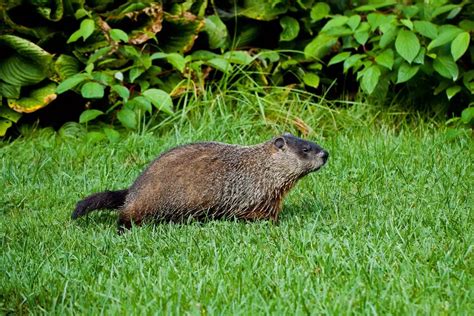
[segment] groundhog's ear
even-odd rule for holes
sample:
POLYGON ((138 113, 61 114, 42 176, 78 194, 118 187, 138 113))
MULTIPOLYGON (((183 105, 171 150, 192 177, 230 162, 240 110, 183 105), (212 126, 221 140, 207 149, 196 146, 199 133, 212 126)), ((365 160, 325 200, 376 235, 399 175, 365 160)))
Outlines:
POLYGON ((282 149, 285 147, 286 143, 285 139, 282 137, 278 137, 274 139, 273 143, 277 148, 282 149))

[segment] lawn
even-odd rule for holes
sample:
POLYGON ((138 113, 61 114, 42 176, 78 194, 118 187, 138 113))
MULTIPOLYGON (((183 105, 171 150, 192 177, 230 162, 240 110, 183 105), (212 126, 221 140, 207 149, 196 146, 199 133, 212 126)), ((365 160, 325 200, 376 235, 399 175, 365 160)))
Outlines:
POLYGON ((204 223, 147 225, 122 236, 116 234, 116 214, 112 212, 93 213, 89 217, 72 222, 70 215, 77 201, 91 192, 128 187, 150 160, 162 151, 175 145, 200 140, 214 140, 244 144, 250 144, 266 140, 277 133, 278 128, 255 128, 229 117, 198 127, 183 125, 158 136, 147 133, 125 135, 119 143, 93 143, 41 129, 11 143, 1 143, 0 244, 0 313, 107 314, 144 313, 253 315, 258 314, 472 314, 474 310, 473 217, 473 139, 468 135, 450 139, 442 128, 421 121, 416 128, 384 126, 348 128, 326 134, 315 126, 311 138, 330 151, 329 164, 320 171, 301 180, 286 199, 279 223, 219 221, 204 223))

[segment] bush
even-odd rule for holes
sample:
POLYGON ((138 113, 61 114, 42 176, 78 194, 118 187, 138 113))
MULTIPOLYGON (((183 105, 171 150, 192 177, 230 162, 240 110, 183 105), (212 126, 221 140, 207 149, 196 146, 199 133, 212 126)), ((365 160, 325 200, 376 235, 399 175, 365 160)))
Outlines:
MULTIPOLYGON (((231 84, 238 89, 248 89, 248 81, 263 86, 295 86, 323 95, 332 89, 338 93, 336 97, 349 94, 339 86, 347 86, 343 80, 358 80, 362 93, 378 99, 407 91, 407 98, 413 98, 421 92, 443 94, 444 101, 465 100, 462 107, 469 106, 474 88, 474 72, 472 66, 474 51, 470 38, 474 28, 474 21, 470 20, 473 6, 437 1, 427 4, 419 0, 409 4, 399 4, 393 1, 372 1, 354 8, 346 1, 315 2, 310 0, 288 1, 275 0, 210 2, 196 0, 155 2, 151 1, 69 0, 55 2, 17 1, 0 4, 2 23, 0 27, 0 135, 20 119, 22 113, 30 113, 54 103, 66 106, 74 96, 73 91, 82 97, 80 122, 85 124, 99 117, 113 125, 116 119, 127 129, 137 129, 142 121, 150 118, 161 119, 173 115, 180 103, 172 100, 190 94, 198 97, 214 86, 224 90, 231 84)), ((108 136, 113 134, 110 124, 100 132, 108 136)))

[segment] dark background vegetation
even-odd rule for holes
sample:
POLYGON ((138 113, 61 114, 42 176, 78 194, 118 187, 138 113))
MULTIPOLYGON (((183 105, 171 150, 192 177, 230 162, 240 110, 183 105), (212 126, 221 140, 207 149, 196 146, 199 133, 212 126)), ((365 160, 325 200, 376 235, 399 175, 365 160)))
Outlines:
POLYGON ((212 1, 197 0, 177 1, 119 1, 103 0, 25 1, 15 0, 1 3, 0 50, 0 135, 18 135, 22 132, 18 125, 39 122, 41 126, 61 127, 67 121, 77 121, 86 124, 94 120, 100 128, 96 132, 115 138, 117 129, 138 130, 143 122, 159 123, 181 112, 191 98, 201 100, 212 94, 226 95, 229 91, 251 91, 260 95, 281 87, 290 99, 295 91, 305 91, 303 98, 333 100, 354 101, 385 106, 399 105, 422 112, 424 116, 448 118, 462 116, 461 122, 467 127, 471 123, 474 82, 472 34, 474 30, 473 5, 466 1, 362 1, 338 1, 318 2, 310 0, 212 1))

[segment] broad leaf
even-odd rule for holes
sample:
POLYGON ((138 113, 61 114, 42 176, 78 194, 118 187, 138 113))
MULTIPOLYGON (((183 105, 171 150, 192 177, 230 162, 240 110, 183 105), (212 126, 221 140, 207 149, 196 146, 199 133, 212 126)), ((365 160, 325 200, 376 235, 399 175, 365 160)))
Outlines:
POLYGON ((437 56, 439 57, 435 59, 433 63, 433 68, 442 76, 446 78, 451 79, 454 81, 458 78, 459 72, 458 68, 455 62, 451 57, 452 56, 437 56))
POLYGON ((314 22, 318 21, 324 18, 328 17, 328 16, 330 12, 330 8, 328 4, 323 2, 317 2, 312 8, 310 14, 311 21, 314 22))
POLYGON ((390 24, 390 27, 387 28, 383 33, 383 34, 380 39, 380 46, 381 48, 385 48, 394 41, 397 35, 398 30, 397 27, 394 26, 390 24))
POLYGON ((95 82, 88 82, 83 85, 81 89, 81 93, 84 98, 90 98, 88 99, 97 98, 103 98, 104 94, 104 87, 102 84, 95 82))
POLYGON ((223 72, 231 73, 233 68, 229 61, 223 58, 217 57, 219 58, 213 58, 209 60, 206 61, 206 63, 215 68, 223 72))
POLYGON ((405 82, 409 80, 415 76, 418 71, 420 67, 421 66, 412 66, 407 63, 403 62, 398 69, 397 80, 396 84, 405 82))
POLYGON ((228 51, 222 56, 231 63, 236 64, 246 65, 250 64, 253 60, 253 59, 248 52, 244 51, 228 51))
POLYGON ((395 43, 395 47, 397 51, 404 59, 410 63, 414 60, 418 53, 420 49, 420 43, 418 39, 415 34, 411 31, 404 30, 400 30, 396 39, 395 43))
POLYGON ((474 119, 474 107, 470 107, 465 109, 464 109, 461 115, 461 119, 463 123, 468 124, 470 124, 474 119))
POLYGON ((13 85, 3 82, 0 81, 0 97, 2 96, 8 98, 19 98, 20 96, 21 87, 19 86, 13 85))
POLYGON ((353 15, 347 20, 346 24, 354 31, 356 30, 359 25, 361 21, 361 19, 360 15, 353 15))
POLYGON ((337 15, 327 22, 321 30, 321 32, 329 31, 331 29, 340 26, 344 26, 342 25, 346 24, 349 19, 347 16, 339 15, 337 15))
POLYGON ((74 42, 78 40, 78 39, 82 37, 84 41, 91 36, 94 31, 95 27, 95 25, 94 20, 90 19, 85 19, 81 22, 79 30, 75 31, 69 38, 67 42, 68 43, 74 42))
POLYGON ((305 73, 303 77, 303 82, 308 86, 310 86, 316 88, 319 86, 320 78, 319 76, 313 73, 305 73))
POLYGON ((439 28, 439 35, 431 42, 430 43, 427 48, 428 50, 432 50, 432 49, 446 44, 450 42, 456 38, 456 36, 462 32, 462 30, 458 28, 451 25, 446 25, 439 28))
POLYGON ((49 83, 44 86, 38 88, 32 91, 27 95, 18 99, 8 99, 8 106, 14 110, 18 112, 26 113, 30 113, 35 111, 44 107, 54 100, 55 100, 57 96, 55 93, 56 87, 56 83, 49 83))
POLYGON ((6 136, 5 135, 9 127, 10 128, 12 126, 12 122, 10 120, 0 119, 0 137, 6 136))
POLYGON ((381 73, 380 69, 377 65, 372 65, 366 70, 365 70, 361 83, 361 87, 366 93, 371 94, 375 89, 379 80, 381 73))
POLYGON ((80 72, 80 66, 79 61, 75 58, 71 56, 63 54, 58 57, 58 58, 55 63, 55 69, 57 73, 58 73, 61 80, 65 80, 67 78, 71 77, 76 74, 80 72))
POLYGON ((143 96, 149 100, 157 109, 166 113, 170 115, 174 113, 173 112, 172 107, 173 107, 172 100, 169 94, 166 92, 162 90, 158 89, 150 89, 143 92, 143 96))
POLYGON ((331 58, 331 59, 328 64, 328 66, 342 62, 347 59, 350 55, 350 52, 344 52, 340 53, 331 58))
POLYGON ((112 85, 111 87, 113 91, 114 91, 125 101, 123 102, 127 102, 129 97, 130 97, 130 90, 125 87, 121 85, 112 85))
POLYGON ((120 139, 120 133, 114 129, 105 127, 103 129, 104 133, 108 139, 111 143, 115 143, 119 141, 120 139))
POLYGON ((284 16, 284 17, 280 19, 280 24, 282 28, 282 32, 280 34, 280 41, 290 41, 296 38, 297 37, 300 30, 300 27, 298 21, 294 18, 288 16, 284 16))
POLYGON ((394 60, 394 54, 392 49, 388 49, 384 51, 375 58, 376 63, 387 68, 391 70, 393 66, 394 60))
POLYGON ((82 74, 77 74, 65 80, 59 84, 56 90, 56 93, 60 94, 65 92, 73 88, 85 80, 90 79, 92 77, 88 74, 80 73, 82 74))
POLYGON ((79 122, 82 123, 86 123, 94 119, 103 114, 104 114, 102 111, 94 109, 89 109, 91 110, 86 110, 82 112, 79 118, 79 122))
POLYGON ((330 50, 337 42, 337 38, 335 37, 323 34, 320 34, 314 39, 305 47, 304 52, 305 56, 308 58, 320 59, 326 55, 330 50))
POLYGON ((122 124, 124 126, 131 129, 136 129, 137 125, 137 120, 136 113, 133 111, 127 108, 122 108, 121 110, 117 112, 117 117, 122 124))
POLYGON ((0 117, 6 119, 15 123, 19 122, 18 121, 22 116, 22 114, 13 110, 9 108, 4 106, 0 106, 0 117))
POLYGON ((456 62, 460 57, 462 57, 467 50, 469 46, 470 38, 470 36, 468 32, 463 32, 459 34, 458 34, 451 44, 451 53, 453 57, 453 58, 456 62))
POLYGON ((167 54, 166 59, 173 67, 181 72, 184 72, 186 63, 185 59, 181 54, 175 53, 169 53, 171 54, 167 54))
POLYGON ((228 32, 226 25, 222 21, 218 15, 212 15, 205 18, 205 23, 203 31, 207 33, 209 40, 209 47, 212 49, 222 48, 226 48, 228 44, 229 39, 228 32))
POLYGON ((111 29, 110 32, 110 36, 113 40, 117 42, 121 41, 125 43, 127 43, 129 39, 127 33, 119 29, 111 29))
POLYGON ((461 91, 461 87, 457 85, 450 87, 446 89, 446 94, 448 98, 448 100, 451 100, 455 95, 461 91))
POLYGON ((415 31, 424 36, 431 39, 435 39, 438 35, 438 27, 434 24, 430 22, 426 21, 415 21, 414 23, 414 27, 415 31))

